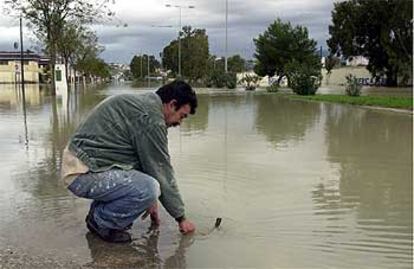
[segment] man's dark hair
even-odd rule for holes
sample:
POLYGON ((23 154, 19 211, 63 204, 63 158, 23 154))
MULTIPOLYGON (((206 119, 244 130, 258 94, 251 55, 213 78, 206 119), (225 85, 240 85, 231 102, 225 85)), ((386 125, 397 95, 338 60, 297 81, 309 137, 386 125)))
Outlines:
POLYGON ((176 80, 163 86, 155 92, 161 97, 162 103, 169 103, 170 101, 175 99, 177 101, 176 106, 177 110, 184 105, 189 104, 191 108, 190 114, 194 114, 198 104, 197 99, 195 92, 190 85, 183 81, 179 80, 176 80))

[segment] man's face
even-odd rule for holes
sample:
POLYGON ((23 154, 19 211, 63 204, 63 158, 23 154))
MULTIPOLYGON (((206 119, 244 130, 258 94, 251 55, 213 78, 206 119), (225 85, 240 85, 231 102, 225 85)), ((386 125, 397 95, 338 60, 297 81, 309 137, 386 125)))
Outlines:
POLYGON ((184 118, 185 118, 189 115, 191 110, 191 106, 188 104, 186 104, 182 106, 177 110, 175 104, 176 106, 176 102, 177 101, 173 100, 172 101, 164 105, 164 111, 165 119, 167 127, 175 127, 180 125, 184 118))

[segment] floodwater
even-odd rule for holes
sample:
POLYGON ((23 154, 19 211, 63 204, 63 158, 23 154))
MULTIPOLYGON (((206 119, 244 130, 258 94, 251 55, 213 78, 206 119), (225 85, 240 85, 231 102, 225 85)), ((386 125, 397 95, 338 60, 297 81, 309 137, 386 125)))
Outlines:
POLYGON ((169 130, 169 147, 179 186, 185 201, 188 217, 197 225, 198 231, 192 236, 181 236, 174 221, 165 212, 161 211, 162 223, 159 232, 148 231, 149 221, 137 221, 132 230, 134 240, 132 244, 120 245, 104 243, 88 232, 84 224, 84 218, 88 210, 88 201, 73 196, 64 188, 59 178, 61 154, 69 136, 91 108, 106 96, 121 93, 147 91, 130 88, 127 84, 91 89, 82 89, 53 97, 46 90, 32 84, 27 90, 24 110, 21 95, 12 86, 0 85, 0 249, 17 248, 31 255, 72 262, 81 266, 103 268, 227 268, 412 268, 413 199, 412 114, 381 111, 349 106, 314 102, 296 101, 263 92, 199 90, 199 108, 197 114, 191 117, 180 127, 169 130), (217 216, 223 219, 219 229, 212 229, 217 216))

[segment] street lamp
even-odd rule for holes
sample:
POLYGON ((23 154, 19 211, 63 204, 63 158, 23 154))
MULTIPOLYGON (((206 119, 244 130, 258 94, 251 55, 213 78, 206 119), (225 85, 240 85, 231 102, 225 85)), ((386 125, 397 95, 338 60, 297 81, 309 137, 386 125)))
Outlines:
POLYGON ((192 5, 185 6, 181 5, 175 5, 167 4, 164 6, 168 7, 172 7, 180 9, 179 10, 179 24, 178 39, 179 43, 178 56, 178 63, 179 61, 178 68, 178 77, 182 78, 181 77, 181 36, 180 34, 182 26, 181 24, 181 20, 182 8, 187 8, 192 9, 196 7, 192 5))
MULTIPOLYGON (((171 25, 151 25, 151 27, 156 28, 172 28, 175 26, 171 25)), ((164 67, 163 64, 163 54, 162 52, 158 55, 160 55, 161 61, 161 69, 162 71, 164 67)))

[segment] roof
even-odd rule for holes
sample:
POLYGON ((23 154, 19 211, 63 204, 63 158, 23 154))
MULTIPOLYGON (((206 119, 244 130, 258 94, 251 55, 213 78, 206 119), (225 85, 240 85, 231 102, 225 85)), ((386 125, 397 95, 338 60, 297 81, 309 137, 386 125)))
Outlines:
MULTIPOLYGON (((20 60, 20 51, 0 51, 0 61, 3 60, 20 60)), ((45 59, 45 57, 39 55, 33 52, 28 50, 28 51, 23 52, 23 57, 25 61, 36 61, 38 62, 45 59)))

